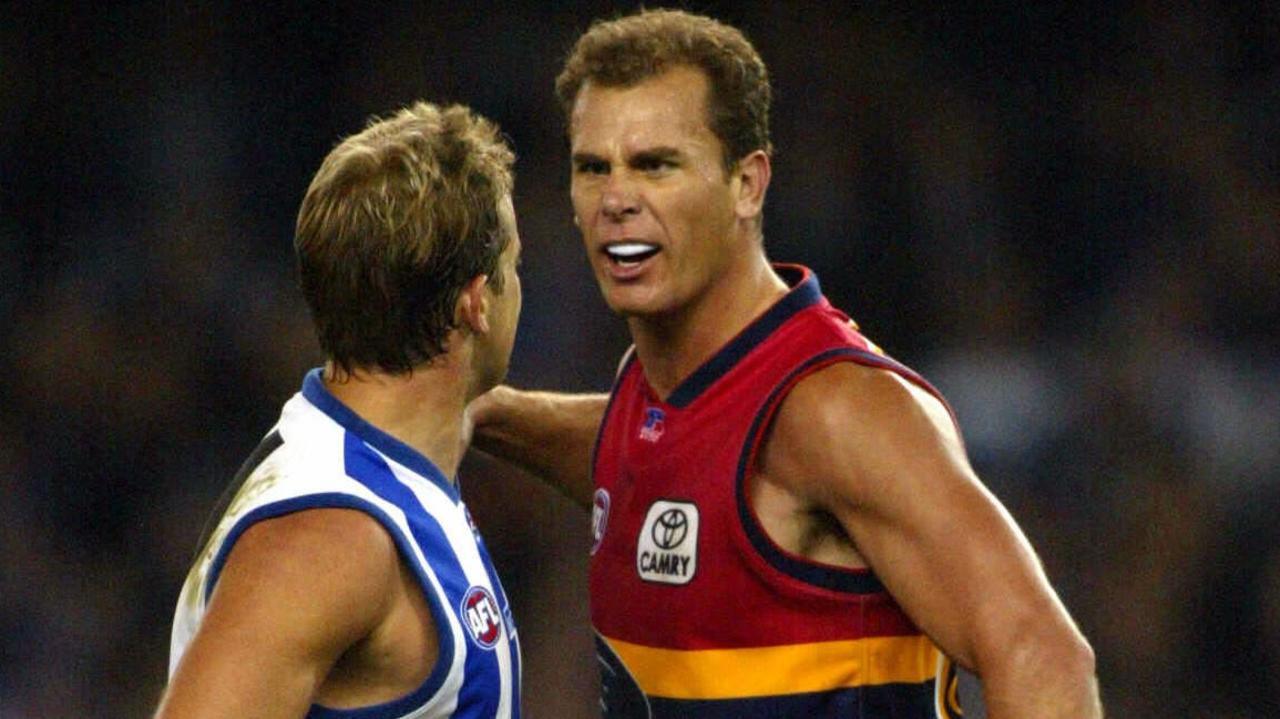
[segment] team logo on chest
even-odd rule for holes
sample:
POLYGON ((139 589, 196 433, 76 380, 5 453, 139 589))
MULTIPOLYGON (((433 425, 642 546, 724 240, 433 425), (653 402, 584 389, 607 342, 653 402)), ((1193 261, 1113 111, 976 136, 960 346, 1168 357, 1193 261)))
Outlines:
POLYGON ((696 573, 699 520, 698 506, 690 502, 659 500, 651 504, 639 534, 637 544, 637 570, 641 579, 653 582, 680 585, 687 584, 696 573))
POLYGON ((476 585, 467 590, 460 607, 460 612, 472 638, 483 649, 491 649, 495 647, 501 633, 502 615, 492 594, 486 587, 476 585))
POLYGON ((590 554, 594 555, 602 542, 608 521, 610 504, 610 496, 607 490, 603 488, 599 488, 594 492, 591 521, 592 543, 590 554))
POLYGON ((665 429, 665 414, 662 409, 655 407, 647 407, 645 411, 645 416, 644 421, 639 431, 639 436, 642 440, 655 443, 659 440, 665 429))

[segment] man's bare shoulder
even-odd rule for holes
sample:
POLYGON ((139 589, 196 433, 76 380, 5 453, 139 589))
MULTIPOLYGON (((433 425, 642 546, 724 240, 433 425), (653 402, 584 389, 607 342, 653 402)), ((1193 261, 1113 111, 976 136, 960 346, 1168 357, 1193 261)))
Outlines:
POLYGON ((840 445, 866 440, 881 442, 912 442, 939 431, 945 434, 955 434, 950 414, 944 404, 928 390, 895 371, 853 362, 836 362, 802 379, 787 395, 775 420, 776 429, 805 444, 806 436, 819 443, 837 440, 840 445))
POLYGON ((774 419, 765 459, 795 482, 793 489, 824 495, 829 479, 840 478, 841 492, 879 491, 879 479, 901 472, 905 465, 954 461, 963 454, 956 429, 946 406, 926 388, 894 371, 852 362, 838 362, 819 370, 801 380, 786 396, 774 419))
POLYGON ((249 527, 231 548, 199 627, 178 665, 156 717, 301 716, 318 695, 327 673, 345 653, 383 623, 393 598, 399 560, 391 537, 373 517, 354 510, 317 507, 266 520, 249 527))
POLYGON ((338 508, 310 509, 259 522, 244 532, 232 549, 211 598, 208 622, 221 614, 248 615, 277 611, 300 628, 322 629, 321 634, 333 633, 335 640, 352 642, 371 628, 391 595, 388 589, 398 576, 398 556, 395 544, 385 528, 373 517, 357 510, 338 508))

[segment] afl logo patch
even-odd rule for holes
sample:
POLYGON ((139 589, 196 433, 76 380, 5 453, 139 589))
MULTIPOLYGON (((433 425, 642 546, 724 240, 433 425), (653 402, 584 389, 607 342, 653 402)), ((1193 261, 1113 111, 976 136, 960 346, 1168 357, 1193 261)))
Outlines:
POLYGON ((662 409, 655 407, 648 407, 645 411, 645 418, 639 432, 639 438, 648 442, 655 443, 660 439, 665 429, 665 414, 662 409))
POLYGON ((659 500, 650 507, 637 540, 637 571, 642 580, 653 582, 680 585, 686 584, 693 578, 697 567, 697 558, 699 515, 697 506, 689 502, 659 500))
POLYGON ((594 492, 591 521, 592 543, 590 554, 594 555, 602 542, 607 526, 610 504, 610 497, 608 491, 603 488, 599 488, 594 492))
POLYGON ((501 633, 501 613, 492 594, 487 588, 480 586, 472 586, 465 594, 460 609, 462 616, 472 638, 483 649, 491 649, 495 647, 501 633))

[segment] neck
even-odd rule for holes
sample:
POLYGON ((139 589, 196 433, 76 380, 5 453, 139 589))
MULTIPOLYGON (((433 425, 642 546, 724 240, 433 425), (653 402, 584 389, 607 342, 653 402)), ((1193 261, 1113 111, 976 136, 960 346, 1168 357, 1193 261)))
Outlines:
POLYGON ((789 290, 760 252, 751 254, 744 264, 724 273, 722 280, 713 284, 690 304, 673 314, 660 317, 631 317, 628 322, 638 357, 644 368, 646 379, 659 396, 665 398, 684 380, 770 307, 789 290))
POLYGON ((332 363, 325 364, 324 385, 330 393, 364 420, 421 453, 440 469, 446 477, 453 479, 465 450, 463 414, 467 402, 468 390, 463 374, 447 354, 429 364, 417 367, 409 374, 391 374, 374 370, 357 370, 339 380, 332 363))

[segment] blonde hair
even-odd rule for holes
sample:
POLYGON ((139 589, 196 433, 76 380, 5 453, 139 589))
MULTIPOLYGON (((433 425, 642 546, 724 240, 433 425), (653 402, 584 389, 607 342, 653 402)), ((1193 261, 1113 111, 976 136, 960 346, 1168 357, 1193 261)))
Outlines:
POLYGON ((495 271, 499 257, 510 240, 502 225, 498 206, 512 192, 514 155, 491 122, 458 104, 443 108, 419 101, 384 119, 373 118, 362 132, 343 139, 326 157, 305 194, 297 219, 295 245, 301 286, 325 354, 342 370, 364 367, 402 373, 447 351, 446 337, 455 324, 453 312, 461 288, 477 275, 488 275, 495 290, 501 291, 501 274, 495 271))

